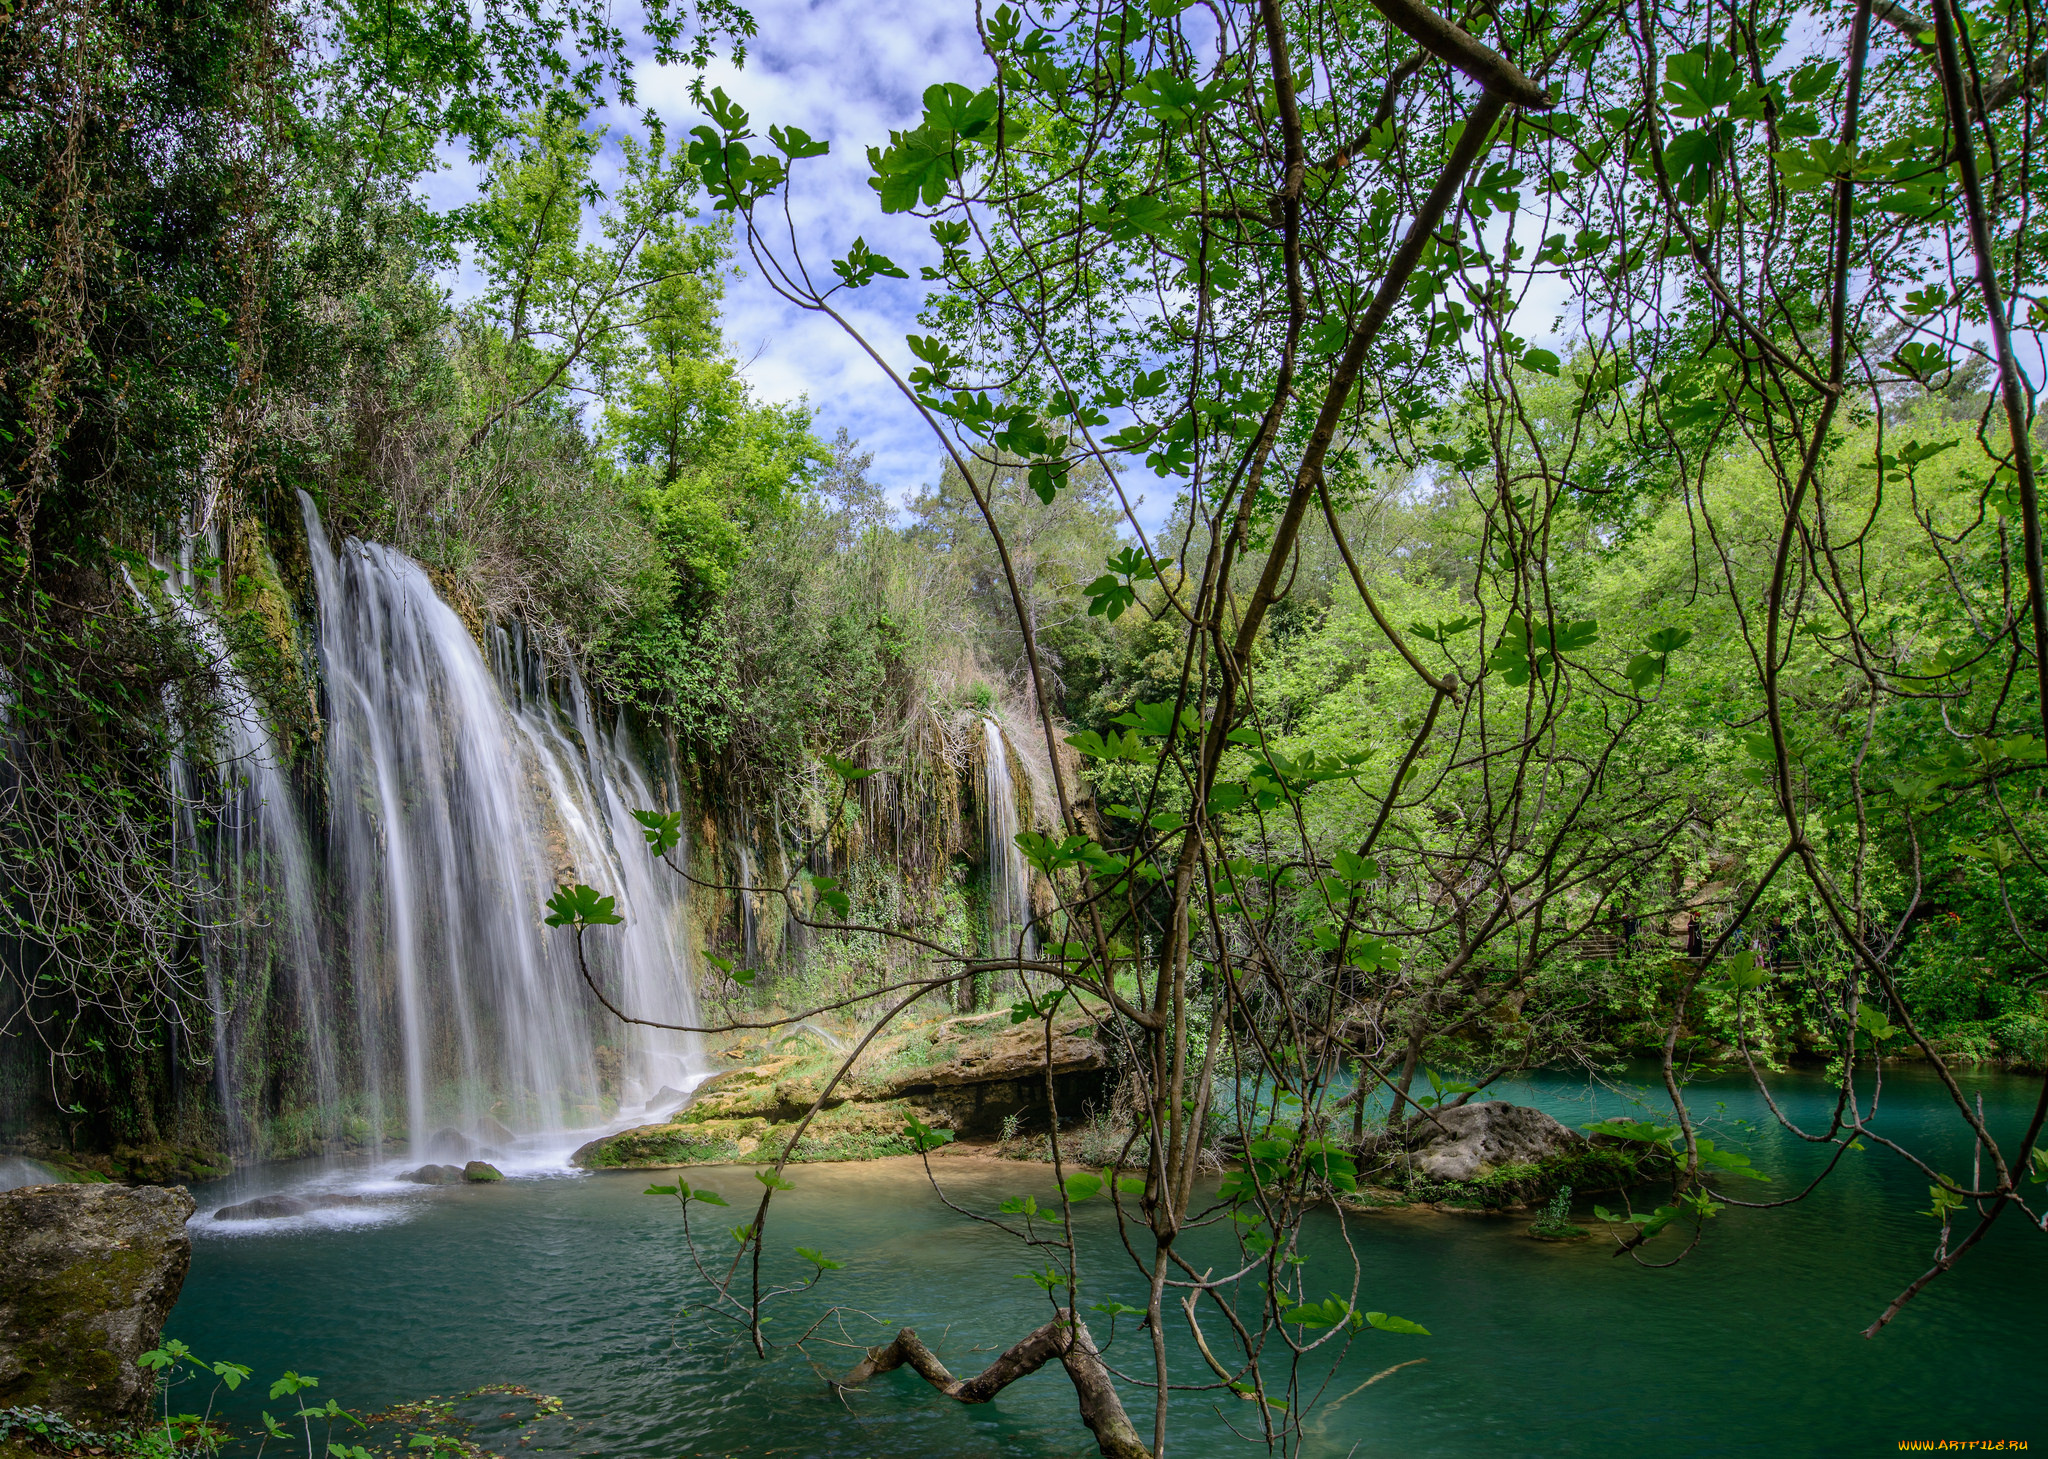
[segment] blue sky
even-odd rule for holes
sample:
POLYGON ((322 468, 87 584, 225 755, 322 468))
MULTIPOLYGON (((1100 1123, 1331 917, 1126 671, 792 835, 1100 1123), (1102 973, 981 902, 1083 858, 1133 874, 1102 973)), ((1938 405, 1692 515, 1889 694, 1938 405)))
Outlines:
MULTIPOLYGON (((984 85, 988 69, 974 31, 972 0, 916 0, 887 6, 870 0, 754 0, 758 34, 742 70, 717 65, 707 78, 752 113, 754 132, 765 137, 770 123, 793 124, 833 144, 830 155, 800 164, 791 199, 792 218, 815 274, 860 236, 915 275, 919 262, 935 261, 936 251, 916 219, 884 217, 867 183, 866 148, 919 117, 923 90, 945 79, 984 85)), ((877 368, 832 321, 783 304, 751 270, 729 283, 726 341, 761 396, 777 400, 809 399, 825 438, 842 425, 876 455, 873 476, 898 500, 936 476, 939 451, 929 432, 877 368)), ((851 299, 849 318, 900 368, 909 368, 902 336, 914 330, 923 285, 879 278, 851 299)), ((640 76, 641 99, 669 118, 692 117, 685 71, 647 67, 640 76)))
MULTIPOLYGON (((770 124, 795 125, 833 145, 830 155, 800 163, 791 196, 791 218, 815 277, 858 236, 913 274, 938 254, 919 219, 883 215, 867 182, 866 148, 920 117, 924 89, 942 80, 985 85, 989 66, 975 35, 973 0, 808 0, 753 0, 758 32, 742 69, 720 61, 706 78, 751 113, 752 130, 764 139, 770 124)), ((830 320, 790 306, 776 297, 742 256, 740 274, 727 283, 726 342, 759 397, 779 401, 808 400, 824 439, 842 426, 876 457, 870 474, 898 504, 937 477, 940 452, 929 430, 857 344, 830 320)), ((913 363, 902 337, 915 330, 924 284, 880 278, 838 304, 876 347, 905 372, 913 363)), ((689 99, 689 70, 657 66, 649 59, 637 71, 638 103, 655 109, 675 133, 703 120, 689 99)), ((429 185, 434 202, 450 206, 473 198, 478 173, 458 160, 429 185)), ((1130 489, 1147 497, 1138 513, 1150 530, 1171 506, 1171 493, 1152 481, 1131 480, 1130 489)), ((458 299, 477 285, 466 271, 451 281, 458 299)), ((616 110, 604 119, 616 130, 633 121, 616 110)))

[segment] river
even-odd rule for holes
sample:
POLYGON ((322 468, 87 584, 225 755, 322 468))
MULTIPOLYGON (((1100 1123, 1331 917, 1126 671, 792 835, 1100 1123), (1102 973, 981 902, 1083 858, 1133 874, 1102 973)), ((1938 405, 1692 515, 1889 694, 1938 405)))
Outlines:
MULTIPOLYGON (((1430 1337, 1364 1332, 1325 1392, 1333 1401, 1390 1364, 1427 1358, 1318 1411, 1305 1452, 1319 1456, 1684 1456, 1878 1454, 1915 1438, 2048 1440, 2048 1240, 2010 1212, 1988 1240, 1873 1341, 1859 1331, 1927 1262, 1936 1239, 1922 1176, 1874 1147, 1857 1153, 1810 1199, 1787 1210, 1724 1210, 1692 1257, 1669 1271, 1639 1268, 1604 1238, 1550 1245, 1522 1235, 1527 1219, 1384 1211, 1346 1219, 1364 1270, 1360 1304, 1423 1323, 1430 1337)), ((979 1408, 944 1401, 906 1370, 841 1402, 794 1349, 761 1362, 707 1313, 672 1201, 644 1195, 645 1175, 581 1175, 544 1150, 509 1165, 505 1184, 422 1191, 365 1173, 260 1171, 199 1191, 193 1269, 167 1330, 204 1356, 254 1365, 257 1381, 229 1401, 229 1413, 251 1419, 281 1369, 319 1375, 318 1396, 358 1409, 511 1381, 559 1396, 569 1416, 525 1433, 528 1449, 634 1459, 686 1456, 1075 1456, 1093 1453, 1063 1372, 1049 1367, 979 1408), (283 1222, 215 1223, 206 1212, 258 1190, 336 1183, 372 1194, 372 1203, 283 1222)), ((861 1346, 913 1325, 963 1374, 1046 1318, 1046 1302, 1010 1242, 943 1209, 913 1161, 795 1167, 770 1219, 772 1274, 797 1277, 796 1246, 815 1247, 846 1266, 776 1307, 769 1331, 793 1338, 834 1304, 845 1310, 806 1345, 821 1368, 849 1367, 861 1346)), ((1791 1194, 1817 1153, 1776 1128, 1745 1079, 1700 1079, 1691 1094, 1719 1144, 1744 1150, 1775 1180, 1729 1187, 1753 1200, 1791 1194)), ((1941 1090, 1924 1072, 1889 1071, 1879 1129, 1901 1140, 1938 1143, 1947 1168, 1966 1174, 1970 1147, 1949 1137, 1941 1090)), ((1546 1073, 1503 1089, 1574 1124, 1640 1109, 1644 1088, 1546 1073)), ((940 1161, 950 1195, 986 1209, 1012 1194, 1050 1195, 1048 1167, 987 1159, 940 1161)), ((1206 1392, 1175 1401, 1178 1455, 1254 1453, 1235 1437, 1251 1405, 1206 1392)), ((1144 1300, 1099 1199, 1076 1225, 1100 1277, 1082 1300, 1144 1300)), ((2000 1131, 2022 1128, 2039 1081, 1986 1073, 1965 1078, 2000 1131)), ((1349 1283, 1336 1217, 1318 1215, 1304 1241, 1312 1271, 1340 1290, 1349 1283)), ((1792 1117, 1823 1124, 1831 1096, 1816 1076, 1789 1076, 1773 1085, 1792 1117)), ((684 1172, 749 1206, 759 1190, 745 1167, 684 1172)), ((1144 1335, 1119 1323, 1111 1359, 1134 1371, 1150 1363, 1144 1335)), ((1178 1378, 1203 1378, 1181 1323, 1173 1331, 1178 1378)), ((486 1413, 478 1439, 513 1449, 520 1436, 486 1413)), ((1128 1388, 1125 1401, 1149 1431, 1149 1402, 1128 1388)), ((1191 1248, 1221 1257, 1214 1235, 1195 1235, 1191 1248)))

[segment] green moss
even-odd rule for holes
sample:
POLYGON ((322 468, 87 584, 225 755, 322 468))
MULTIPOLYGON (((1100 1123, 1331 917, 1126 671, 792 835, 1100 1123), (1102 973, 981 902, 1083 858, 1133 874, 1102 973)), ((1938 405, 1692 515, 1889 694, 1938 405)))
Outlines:
POLYGON ((1593 1144, 1573 1153, 1556 1155, 1536 1163, 1509 1163, 1487 1169, 1469 1181, 1437 1181, 1396 1165, 1375 1173, 1375 1177, 1413 1201, 1428 1201, 1454 1210, 1501 1211, 1545 1200, 1567 1185, 1583 1193, 1622 1190, 1654 1178, 1669 1164, 1650 1152, 1593 1144))
POLYGON ((0 1293, 15 1314, 16 1329, 33 1335, 14 1346, 19 1372, 0 1388, 0 1403, 15 1406, 48 1404, 54 1383, 69 1389, 117 1391, 122 1377, 117 1358, 95 1317, 131 1306, 152 1276, 155 1264, 152 1254, 141 1250, 114 1250, 89 1263, 80 1262, 51 1277, 0 1293))
POLYGON ((578 1153, 576 1162, 590 1169, 644 1169, 732 1161, 742 1153, 736 1140, 706 1131, 670 1124, 636 1128, 594 1143, 578 1153))
MULTIPOLYGON (((578 1152, 577 1162, 588 1169, 655 1169, 701 1164, 722 1164, 750 1158, 778 1158, 798 1128, 799 1118, 733 1117, 706 1113, 695 1105, 685 1116, 666 1124, 639 1127, 598 1141, 578 1152)), ((810 1122, 790 1159, 797 1163, 864 1160, 916 1152, 907 1135, 907 1116, 914 1111, 929 1119, 930 1113, 908 1099, 869 1103, 844 1103, 822 1111, 810 1122)))

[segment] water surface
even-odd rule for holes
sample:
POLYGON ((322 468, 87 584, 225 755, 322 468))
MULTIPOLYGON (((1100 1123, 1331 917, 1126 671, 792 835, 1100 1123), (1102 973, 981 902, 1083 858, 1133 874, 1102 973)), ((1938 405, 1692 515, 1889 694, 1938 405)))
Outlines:
MULTIPOLYGON (((1319 1412, 1307 1452, 1321 1456, 1693 1456, 1893 1454, 1901 1438, 2048 1439, 2047 1238, 2010 1212, 1988 1241, 1873 1342, 1858 1333, 1927 1262, 1935 1239, 1921 1175, 1874 1147, 1853 1156, 1812 1199, 1784 1211, 1726 1210, 1683 1265, 1655 1272, 1614 1257, 1611 1241, 1548 1245, 1521 1235, 1527 1219, 1382 1212, 1346 1223, 1365 1272, 1360 1304, 1422 1322, 1429 1338, 1366 1331, 1326 1390, 1332 1400, 1391 1363, 1428 1358, 1319 1412)), ((637 1459, 683 1456, 1068 1456, 1094 1453, 1062 1370, 1049 1367, 979 1408, 944 1401, 908 1372, 889 1375, 842 1403, 802 1352, 760 1361, 709 1313, 671 1201, 643 1195, 644 1175, 580 1175, 535 1158, 502 1185, 427 1191, 370 1182, 373 1203, 291 1222, 195 1223, 194 1267, 168 1330, 204 1355, 252 1364, 262 1384, 286 1367, 321 1376, 319 1394, 358 1409, 511 1381, 561 1396, 576 1423, 547 1433, 548 1450, 637 1459)), ((846 1309, 806 1345, 820 1367, 840 1370, 903 1324, 918 1327, 958 1374, 973 1371, 1048 1315, 1014 1245, 944 1209, 912 1162, 797 1167, 771 1218, 771 1276, 800 1277, 794 1246, 812 1246, 847 1264, 816 1290, 779 1302, 769 1330, 794 1338, 836 1303, 846 1309)), ((1753 1088, 1733 1079, 1698 1083, 1693 1098, 1721 1143, 1744 1149, 1779 1179, 1750 1193, 1790 1194, 1816 1154, 1772 1126, 1753 1088)), ((1939 1087, 1913 1071, 1888 1076, 1881 1129, 1941 1146, 1949 1169, 1967 1171, 1970 1148, 1947 1133, 1939 1087)), ((1175 1402, 1179 1455, 1255 1453, 1233 1435, 1250 1406, 1206 1393, 1175 1402)), ((1046 1167, 981 1160, 940 1163, 951 1194, 985 1209, 1011 1193, 1050 1194, 1046 1167)), ((1634 1108, 1627 1090, 1543 1075, 1506 1092, 1576 1124, 1634 1108)), ((1142 1285, 1118 1250, 1104 1208, 1082 1208, 1096 1286, 1082 1299, 1142 1302, 1142 1285)), ((1991 1074, 1969 1080, 2000 1130, 2023 1128, 2039 1083, 1991 1074)), ((1319 1217, 1306 1240, 1313 1271, 1341 1290, 1350 1280, 1335 1217, 1319 1217)), ((1778 1086, 1789 1114, 1819 1123, 1830 1097, 1818 1079, 1792 1078, 1778 1086)), ((685 1173, 749 1206, 759 1189, 744 1167, 685 1173)), ((1150 1363, 1144 1336, 1119 1323, 1111 1360, 1137 1371, 1150 1363)), ((203 1213, 255 1189, 247 1178, 197 1193, 203 1213)), ((1182 1326, 1173 1333, 1177 1378, 1204 1379, 1182 1326)), ((1192 1259, 1221 1261, 1221 1241, 1196 1235, 1192 1259)), ((1125 1390, 1134 1417, 1150 1408, 1141 1391, 1125 1390)))

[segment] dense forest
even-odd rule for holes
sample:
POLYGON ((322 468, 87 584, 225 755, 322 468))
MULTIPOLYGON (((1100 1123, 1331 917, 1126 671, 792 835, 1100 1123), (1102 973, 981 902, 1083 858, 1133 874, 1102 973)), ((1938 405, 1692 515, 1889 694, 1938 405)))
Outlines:
MULTIPOLYGON (((376 1026, 430 1023, 435 973, 404 960, 398 902, 460 902, 424 868, 351 892, 349 855, 395 855, 376 719, 371 619, 373 594, 417 568, 501 678, 567 724, 594 797, 647 768, 630 868, 555 849, 553 901, 526 900, 536 986, 572 988, 576 1087, 592 1122, 621 1113, 635 1025, 691 1040, 829 1017, 864 1044, 895 1021, 1000 1009, 1053 1040, 1079 1008, 1117 1070, 1121 1148, 1079 1170, 1051 1131, 1059 1207, 1110 1200, 1149 1301, 1093 1309, 1137 1319, 1152 1349, 1112 1377, 1081 1318, 1086 1262, 1060 1221, 1018 1224, 1050 1306, 979 1396, 1058 1356, 1103 1454, 1164 1453, 1176 1383, 1236 1393, 1265 1443, 1299 1447, 1326 1343, 1414 1327, 1292 1253, 1317 1209, 1360 1186, 1374 1139, 1530 1070, 1656 1063, 1667 1112, 1608 1130, 1662 1185, 1611 1221, 1619 1250, 1650 1264, 1693 1250, 1731 1201, 1759 1201, 1739 1154, 1702 1135, 1685 1087, 1699 1067, 1832 1080, 1829 1168, 1868 1141, 1921 1168, 1933 1248, 1873 1333, 2000 1222, 2040 1225, 2041 1123, 1993 1129, 1959 1072, 2048 1069, 2048 600, 2034 451, 2048 285, 2033 186, 2046 57, 2033 0, 1665 5, 1125 4, 975 9, 985 68, 925 92, 917 122, 884 138, 820 138, 747 113, 705 78, 756 38, 744 9, 497 1, 462 7, 224 0, 20 0, 0 28, 0 682, 4 682, 4 1124, 12 1149, 172 1180, 266 1158, 379 1147, 437 1076, 376 1026), (931 437, 925 482, 882 482, 861 442, 751 385, 722 319, 731 289, 765 290, 851 334, 931 437), (822 253, 786 210, 819 156, 867 147, 874 210, 926 226, 919 257, 822 253), (1906 1063, 1938 1079, 1972 1173, 1871 1130, 1882 1071, 1906 1063), (639 1004, 614 902, 645 882, 674 903, 677 993, 639 1004), (858 291, 915 275, 925 297, 914 334, 870 338, 858 291), (633 77, 650 60, 697 75, 692 115, 645 110, 633 77), (1187 1231, 1222 1226, 1243 1262, 1220 1277, 1180 1255, 1187 1231), (250 828, 289 801, 307 849, 303 876, 250 828), (1182 1310, 1203 1361, 1170 1373, 1165 1329, 1182 1310), (429 203, 440 172, 476 180, 459 206, 429 203)), ((760 1258, 804 1122, 770 1163, 716 1302, 765 1354, 760 1258)), ((867 1360, 959 1386, 909 1334, 867 1360)), ((929 1155, 952 1136, 913 1119, 890 1148, 929 1155)))

